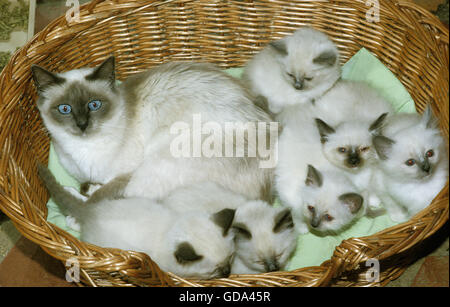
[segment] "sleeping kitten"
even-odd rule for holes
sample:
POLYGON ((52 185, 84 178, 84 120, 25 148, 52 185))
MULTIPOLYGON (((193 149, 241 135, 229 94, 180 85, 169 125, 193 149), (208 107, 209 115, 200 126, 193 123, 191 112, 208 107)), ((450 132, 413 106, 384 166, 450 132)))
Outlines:
POLYGON ((235 243, 236 245, 236 252, 231 270, 232 274, 256 274, 266 272, 277 271, 283 269, 296 247, 297 243, 297 233, 294 226, 290 208, 275 208, 264 202, 258 201, 254 201, 237 208, 232 226, 236 233, 235 243))
POLYGON ((360 194, 358 190, 347 177, 338 171, 325 171, 321 172, 312 166, 308 164, 308 171, 304 186, 301 190, 303 197, 302 204, 293 208, 294 218, 295 224, 301 233, 305 233, 311 230, 321 234, 336 233, 346 228, 356 219, 365 214, 365 208, 364 199, 360 194))
POLYGON ((229 276, 234 251, 233 232, 229 231, 234 215, 234 210, 224 209, 212 215, 198 211, 187 212, 180 214, 154 201, 144 198, 104 199, 95 203, 82 201, 85 197, 75 192, 70 192, 59 184, 47 168, 40 167, 39 172, 47 187, 52 197, 61 209, 63 214, 72 216, 80 224, 81 240, 100 246, 143 252, 149 255, 158 265, 161 269, 183 277, 198 278, 216 278, 229 276))
POLYGON ((339 54, 338 49, 324 33, 311 28, 304 27, 299 29, 291 35, 271 43, 264 49, 253 57, 246 66, 243 77, 255 95, 263 96, 267 101, 269 110, 276 114, 280 113, 285 107, 313 102, 330 89, 340 77, 339 54))
MULTIPOLYGON (((161 198, 174 188, 198 181, 215 181, 231 190, 255 199, 268 197, 270 188, 271 169, 259 167, 263 159, 258 151, 256 157, 197 157, 193 151, 189 157, 177 157, 171 149, 172 142, 184 132, 196 133, 193 121, 194 114, 200 116, 203 122, 213 122, 222 125, 228 122, 254 123, 259 122, 270 122, 269 116, 254 105, 251 96, 240 83, 211 64, 193 63, 166 63, 142 73, 131 76, 119 85, 115 84, 115 69, 114 58, 110 57, 98 67, 78 69, 62 73, 54 73, 37 66, 32 67, 33 77, 39 93, 37 104, 43 121, 50 134, 59 160, 65 169, 81 183, 90 182, 96 189, 106 184, 118 185, 114 181, 124 174, 131 174, 127 182, 120 181, 123 190, 116 193, 129 196, 161 198), (172 131, 178 122, 185 124, 180 131, 172 131)), ((233 139, 225 137, 221 148, 231 148, 237 152, 244 152, 257 147, 256 141, 248 137, 242 145, 233 139)), ((207 137, 203 134, 199 142, 207 137)), ((194 142, 188 137, 186 141, 194 142)))
POLYGON ((392 220, 398 222, 405 221, 429 205, 446 184, 449 175, 448 162, 448 157, 446 153, 444 140, 433 118, 431 109, 429 105, 422 116, 415 114, 398 114, 392 117, 384 129, 383 135, 374 137, 373 143, 380 157, 379 167, 374 175, 374 184, 377 189, 377 193, 387 210, 392 220))
POLYGON ((182 214, 193 211, 201 211, 209 213, 217 212, 225 208, 236 209, 235 218, 236 222, 233 227, 236 232, 236 251, 232 269, 233 274, 245 274, 275 271, 283 268, 296 246, 297 233, 293 227, 292 217, 288 208, 275 208, 263 201, 250 201, 243 196, 230 191, 212 182, 202 182, 177 189, 171 192, 169 196, 162 201, 163 205, 182 214))

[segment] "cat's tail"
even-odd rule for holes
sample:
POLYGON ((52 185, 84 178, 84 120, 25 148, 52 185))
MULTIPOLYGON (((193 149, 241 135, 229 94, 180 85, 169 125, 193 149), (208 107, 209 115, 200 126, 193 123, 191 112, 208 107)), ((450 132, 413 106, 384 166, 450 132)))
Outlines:
POLYGON ((59 183, 49 169, 45 166, 39 163, 37 166, 39 175, 45 184, 49 192, 52 199, 58 206, 63 214, 67 216, 71 216, 76 219, 80 217, 80 212, 85 206, 85 202, 67 190, 59 183))

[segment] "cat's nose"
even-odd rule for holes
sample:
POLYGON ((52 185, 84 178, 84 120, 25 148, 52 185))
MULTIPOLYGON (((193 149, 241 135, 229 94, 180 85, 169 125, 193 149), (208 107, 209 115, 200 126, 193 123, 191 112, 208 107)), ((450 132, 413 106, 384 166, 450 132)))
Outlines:
POLYGON ((268 259, 264 261, 265 270, 268 272, 278 271, 279 269, 279 265, 276 259, 268 259))
POLYGON ((360 163, 360 159, 358 155, 350 155, 348 161, 348 163, 352 166, 356 166, 360 163))
POLYGON ((429 162, 427 160, 426 162, 422 164, 422 170, 427 173, 429 173, 431 169, 431 166, 429 162))
POLYGON ((315 219, 311 220, 310 224, 313 228, 317 228, 320 224, 320 220, 318 219, 315 219))
POLYGON ((88 125, 88 121, 87 120, 85 121, 77 121, 77 126, 78 126, 80 130, 84 132, 86 129, 88 125))
POLYGON ((302 90, 304 87, 304 81, 301 79, 296 79, 295 82, 294 86, 296 90, 302 90))

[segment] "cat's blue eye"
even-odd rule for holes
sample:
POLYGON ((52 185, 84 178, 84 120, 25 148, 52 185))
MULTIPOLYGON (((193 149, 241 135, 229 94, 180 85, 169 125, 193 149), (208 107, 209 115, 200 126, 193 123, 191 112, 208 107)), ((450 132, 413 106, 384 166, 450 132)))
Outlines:
POLYGON ((101 101, 97 100, 92 100, 94 101, 89 102, 88 106, 91 111, 95 111, 101 108, 102 104, 101 101))
POLYGON ((62 104, 58 106, 58 111, 62 114, 67 114, 71 113, 72 108, 71 107, 71 106, 66 104, 62 104))

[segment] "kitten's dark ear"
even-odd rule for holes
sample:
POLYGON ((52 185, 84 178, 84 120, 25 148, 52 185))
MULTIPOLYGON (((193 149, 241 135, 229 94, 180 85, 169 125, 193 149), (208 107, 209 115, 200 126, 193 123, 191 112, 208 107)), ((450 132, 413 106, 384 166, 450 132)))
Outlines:
POLYGON ((183 265, 189 263, 197 261, 202 259, 204 257, 202 256, 197 254, 191 244, 187 242, 181 242, 177 247, 175 253, 174 251, 174 255, 178 263, 183 265))
POLYGON ((428 103, 427 105, 422 116, 422 120, 425 125, 427 129, 434 129, 438 127, 438 123, 434 116, 430 105, 428 103))
POLYGON ((388 156, 391 148, 395 141, 389 138, 382 135, 377 135, 372 138, 372 142, 378 155, 381 160, 385 160, 388 159, 388 156))
POLYGON ((323 183, 322 176, 320 172, 311 165, 308 165, 308 170, 306 180, 305 179, 305 184, 308 186, 312 186, 321 187, 323 183))
POLYGON ((251 233, 248 229, 246 225, 242 223, 237 223, 232 225, 232 228, 236 231, 236 235, 248 240, 249 240, 252 238, 252 234, 251 233))
POLYGON ((38 92, 42 92, 43 91, 48 87, 54 85, 61 84, 65 82, 65 79, 37 65, 33 65, 31 66, 32 76, 34 81, 38 92))
POLYGON ((318 128, 321 139, 321 143, 323 144, 324 143, 328 140, 328 135, 336 132, 335 130, 322 120, 318 118, 316 118, 315 121, 318 128))
POLYGON ((286 45, 284 41, 285 40, 278 40, 268 44, 281 56, 285 56, 288 54, 286 45))
POLYGON ((356 193, 348 193, 341 195, 339 198, 340 201, 349 207, 350 211, 352 214, 356 214, 361 208, 363 204, 363 200, 364 201, 362 196, 356 193))
POLYGON ((335 51, 331 50, 329 50, 322 52, 320 55, 313 59, 313 63, 316 64, 326 66, 332 66, 336 63, 337 59, 337 55, 335 51))
POLYGON ((382 128, 386 118, 388 115, 388 113, 384 113, 376 119, 370 126, 369 128, 369 132, 374 133, 380 133, 381 128, 382 128))
POLYGON ((223 236, 227 235, 230 228, 234 219, 235 211, 234 209, 228 209, 228 208, 220 211, 212 215, 212 219, 214 223, 223 229, 223 236))
POLYGON ((286 208, 280 212, 275 216, 274 223, 273 231, 274 233, 278 233, 290 228, 293 228, 294 226, 293 220, 290 208, 286 208))
POLYGON ((114 86, 115 82, 115 58, 116 57, 112 56, 108 58, 104 61, 104 62, 94 69, 94 71, 86 77, 86 80, 94 81, 95 80, 104 80, 109 82, 111 86, 114 86))

